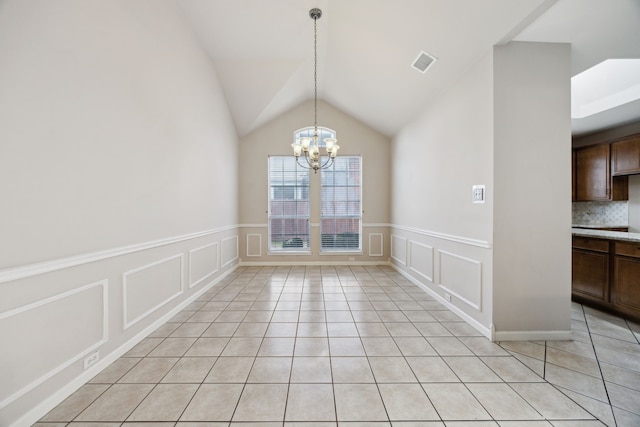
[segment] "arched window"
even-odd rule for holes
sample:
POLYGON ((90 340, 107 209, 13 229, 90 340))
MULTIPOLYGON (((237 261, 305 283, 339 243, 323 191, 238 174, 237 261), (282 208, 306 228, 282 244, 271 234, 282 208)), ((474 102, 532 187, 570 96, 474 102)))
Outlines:
MULTIPOLYGON (((324 140, 326 138, 337 138, 335 131, 331 129, 323 127, 318 127, 318 132, 319 136, 318 143, 319 147, 321 148, 325 147, 324 140)), ((310 126, 298 130, 294 132, 294 142, 299 144, 300 138, 305 137, 313 137, 314 131, 314 126, 310 126)))

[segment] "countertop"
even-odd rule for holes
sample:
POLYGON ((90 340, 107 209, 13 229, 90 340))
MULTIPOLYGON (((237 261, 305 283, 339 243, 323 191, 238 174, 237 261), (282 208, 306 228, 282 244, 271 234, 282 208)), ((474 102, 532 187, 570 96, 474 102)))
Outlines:
POLYGON ((623 232, 615 231, 597 230, 581 228, 575 228, 575 227, 571 229, 574 236, 590 237, 607 239, 624 241, 633 242, 640 242, 640 233, 623 232))
POLYGON ((604 229, 625 228, 625 229, 629 227, 628 225, 617 225, 605 224, 607 225, 601 224, 586 223, 584 224, 572 224, 572 227, 576 228, 595 229, 604 229))

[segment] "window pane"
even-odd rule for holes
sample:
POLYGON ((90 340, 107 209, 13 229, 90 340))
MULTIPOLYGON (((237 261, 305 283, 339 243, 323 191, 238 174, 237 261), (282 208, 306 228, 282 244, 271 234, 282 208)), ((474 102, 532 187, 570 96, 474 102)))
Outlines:
POLYGON ((298 166, 294 156, 269 156, 269 216, 270 250, 309 251, 309 171, 298 166))
POLYGON ((361 188, 360 184, 361 166, 361 156, 338 156, 332 167, 321 171, 321 246, 322 250, 347 251, 359 251, 361 247, 361 188))

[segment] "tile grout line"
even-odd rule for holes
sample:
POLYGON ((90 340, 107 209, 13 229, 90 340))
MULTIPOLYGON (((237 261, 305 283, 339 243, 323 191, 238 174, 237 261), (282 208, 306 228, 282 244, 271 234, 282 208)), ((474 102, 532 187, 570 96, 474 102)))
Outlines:
POLYGON ((587 332, 589 336, 596 360, 601 377, 602 382, 607 398, 611 412, 612 417, 614 422, 614 427, 617 426, 617 422, 615 412, 613 409, 613 405, 610 398, 608 389, 605 381, 597 351, 594 344, 592 335, 591 330, 587 316, 584 310, 584 306, 581 305, 582 310, 585 320, 585 324, 587 328, 587 332))
MULTIPOLYGON (((353 271, 350 267, 349 270, 355 282, 360 289, 366 288, 370 281, 372 287, 379 288, 380 292, 375 292, 372 294, 363 293, 369 303, 369 295, 385 294, 393 304, 397 306, 396 310, 404 314, 408 320, 407 324, 411 324, 415 328, 414 321, 407 316, 405 312, 394 298, 397 297, 402 298, 406 296, 401 294, 403 293, 411 299, 407 302, 419 302, 400 284, 395 282, 391 277, 387 271, 380 272, 381 276, 383 274, 387 277, 382 277, 366 269, 359 271, 353 271), (385 279, 389 279, 391 283, 387 284, 385 279), (395 290, 401 291, 403 292, 394 292, 395 290)), ((253 282, 259 275, 260 270, 246 269, 248 270, 242 272, 243 274, 250 273, 251 279, 243 277, 241 282, 233 286, 234 280, 231 280, 215 293, 209 296, 209 302, 213 301, 215 296, 227 290, 229 294, 233 294, 234 296, 232 300, 227 302, 226 307, 233 302, 249 302, 245 298, 251 298, 255 292, 252 292, 256 289, 247 289, 248 287, 255 288, 260 287, 261 291, 251 300, 250 306, 240 321, 239 325, 246 323, 262 323, 257 321, 245 322, 245 321, 254 307, 257 307, 258 300, 269 284, 266 280, 263 282, 261 281, 265 279, 260 278, 261 283, 253 282), (234 301, 241 296, 242 301, 234 301)), ((287 393, 285 397, 283 419, 277 422, 283 426, 287 423, 286 418, 290 388, 292 384, 291 381, 293 373, 293 365, 295 358, 295 351, 298 344, 298 331, 302 313, 302 304, 305 292, 304 278, 302 284, 300 284, 301 290, 300 298, 298 302, 297 319, 293 340, 293 350, 288 383, 287 393)), ((74 419, 78 417, 83 411, 90 406, 104 394, 108 390, 115 385, 134 368, 139 365, 143 358, 147 358, 154 350, 168 339, 178 329, 190 322, 187 322, 188 318, 179 322, 174 322, 179 324, 178 328, 170 333, 167 333, 154 347, 149 350, 145 356, 138 358, 139 360, 112 382, 108 383, 108 387, 101 393, 87 404, 86 403, 85 408, 75 415, 74 419)), ((364 345, 363 337, 357 327, 357 323, 354 316, 355 311, 349 303, 348 295, 345 291, 345 287, 344 283, 340 281, 340 271, 332 267, 332 272, 337 274, 330 275, 332 280, 335 275, 337 277, 341 292, 340 293, 336 292, 335 295, 342 295, 347 303, 348 310, 351 317, 351 320, 354 324, 360 345, 363 347, 364 355, 367 359, 369 368, 373 374, 370 362, 370 357, 364 345)), ((259 356, 260 350, 264 344, 267 337, 267 331, 272 322, 274 316, 277 311, 274 305, 274 308, 270 310, 272 312, 269 321, 267 321, 267 328, 261 336, 260 345, 259 345, 248 373, 230 419, 226 424, 230 426, 233 422, 233 418, 237 412, 241 398, 248 383, 249 385, 249 377, 259 356)), ((123 425, 148 397, 162 382, 176 366, 179 361, 185 359, 186 355, 199 339, 203 337, 207 329, 205 329, 188 347, 170 368, 162 376, 158 381, 152 384, 153 386, 136 406, 123 421, 118 423, 123 425)), ((332 355, 331 351, 329 331, 329 324, 326 307, 326 304, 323 309, 324 317, 324 322, 322 322, 326 328, 327 334, 326 338, 329 357, 329 366, 333 393, 334 412, 336 421, 335 422, 337 426, 339 423, 337 411, 337 397, 335 393, 335 385, 333 371, 332 355)), ((385 322, 380 319, 391 340, 400 352, 399 356, 401 356, 403 361, 407 364, 413 375, 418 381, 418 383, 421 387, 427 398, 432 405, 442 423, 444 421, 431 401, 431 399, 424 389, 424 385, 419 380, 414 370, 408 362, 407 357, 401 349, 396 341, 396 339, 402 336, 402 335, 396 337, 389 333, 387 325, 390 322, 385 322)), ((235 331, 224 345, 214 362, 207 372, 189 400, 183 409, 177 421, 171 424, 176 425, 180 423, 180 419, 190 405, 199 390, 205 383, 206 378, 211 372, 217 362, 222 356, 222 354, 229 344, 235 333, 235 331)), ((602 374, 602 369, 599 358, 595 352, 595 346, 590 328, 587 322, 587 332, 596 357, 601 376, 607 394, 607 398, 613 417, 613 421, 616 422, 615 418, 615 414, 613 414, 613 409, 604 378, 602 374)), ((543 378, 544 382, 550 384, 557 390, 559 389, 553 384, 546 381, 547 367, 547 359, 549 355, 548 350, 553 347, 549 345, 549 342, 545 341, 544 346, 543 378)), ((475 352, 462 341, 458 335, 452 332, 443 326, 454 337, 463 345, 471 350, 471 355, 468 357, 477 357, 490 371, 494 372, 475 352)), ((468 391, 491 418, 490 419, 496 422, 494 416, 486 410, 476 397, 467 386, 465 382, 461 380, 458 374, 452 368, 452 371, 461 384, 465 385, 468 391)), ((382 396, 380 389, 380 385, 376 379, 374 378, 378 394, 382 402, 387 418, 386 422, 391 423, 387 406, 382 396)), ((298 293, 294 292, 285 294, 287 280, 285 279, 282 283, 283 285, 278 296, 278 300, 276 302, 276 306, 280 299, 284 295, 295 295, 298 293)), ((325 299, 327 295, 333 295, 333 291, 328 294, 324 294, 324 285, 321 281, 321 287, 323 304, 327 302, 325 299)), ((447 366, 451 369, 450 365, 445 361, 443 356, 434 348, 434 351, 443 362, 447 366)), ((513 390, 510 383, 507 382, 498 375, 501 380, 501 384, 506 384, 513 390)), ((287 270, 287 277, 291 276, 295 270, 291 268, 287 270)), ((316 272, 312 269, 305 268, 304 273, 306 276, 310 272, 316 272)), ((429 343, 427 339, 420 330, 417 331, 421 333, 419 337, 429 343)), ((324 270, 320 270, 319 276, 321 280, 325 272, 324 270)), ((277 272, 274 270, 270 272, 269 277, 272 277, 277 272)), ((427 308, 418 303, 426 313, 428 312, 427 308)), ((442 325, 442 323, 439 319, 435 319, 437 324, 442 325)), ((299 286, 295 285, 288 290, 294 290, 299 286)), ((506 356, 517 359, 512 353, 506 356)), ((215 318, 212 322, 201 322, 204 323, 210 323, 212 326, 215 322, 215 318)), ((373 312, 378 313, 378 310, 374 307, 372 307, 373 312)), ((200 311, 201 307, 195 311, 191 316, 200 311)), ((333 283, 327 283, 330 287, 336 285, 333 283)), ((638 336, 634 334, 634 338, 638 341, 638 336)), ((626 326, 631 329, 627 321, 626 326)), ((532 405, 525 399, 524 399, 527 404, 532 405)), ((566 397, 575 403, 569 396, 566 397)), ((576 403, 577 406, 582 407, 582 406, 576 403)), ((592 415, 589 411, 585 411, 591 415, 592 415)), ((403 298, 399 301, 405 301, 403 298)), ((537 412, 539 413, 537 409, 533 408, 537 412)), ((467 383, 472 384, 474 382, 469 382, 467 383)), ((309 307, 313 307, 312 303, 309 307)), ((384 307, 384 303, 380 306, 384 307)), ((584 314, 584 306, 582 308, 584 314)), ((224 312, 224 309, 220 312, 220 313, 224 312)), ((365 324, 369 322, 361 322, 365 324)), ((339 337, 342 335, 338 335, 335 337, 339 337)), ((182 337, 174 337, 178 339, 182 337)), ((172 356, 164 356, 168 358, 172 356)), ((410 420, 402 420, 406 422, 410 420)), ((450 356, 453 357, 460 357, 458 356, 450 356)), ((509 421, 507 420, 499 420, 502 421, 509 421)), ((375 335, 371 337, 378 337, 375 335)), ((329 299, 332 300, 333 296, 329 299)), ((316 277, 314 273, 313 277, 316 277)))

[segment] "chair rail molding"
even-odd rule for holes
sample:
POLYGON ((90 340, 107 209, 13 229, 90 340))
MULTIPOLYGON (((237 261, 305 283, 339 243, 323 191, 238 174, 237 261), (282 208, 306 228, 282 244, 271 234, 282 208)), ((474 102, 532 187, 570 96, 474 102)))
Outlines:
POLYGON ((129 254, 189 240, 232 230, 239 228, 238 224, 192 233, 146 242, 98 251, 26 265, 18 267, 6 269, 0 271, 0 284, 48 273, 89 263, 129 254))
POLYGON ((426 230, 410 227, 393 224, 390 225, 390 228, 400 230, 422 235, 441 239, 455 242, 486 249, 492 249, 492 243, 487 241, 469 238, 426 230))

